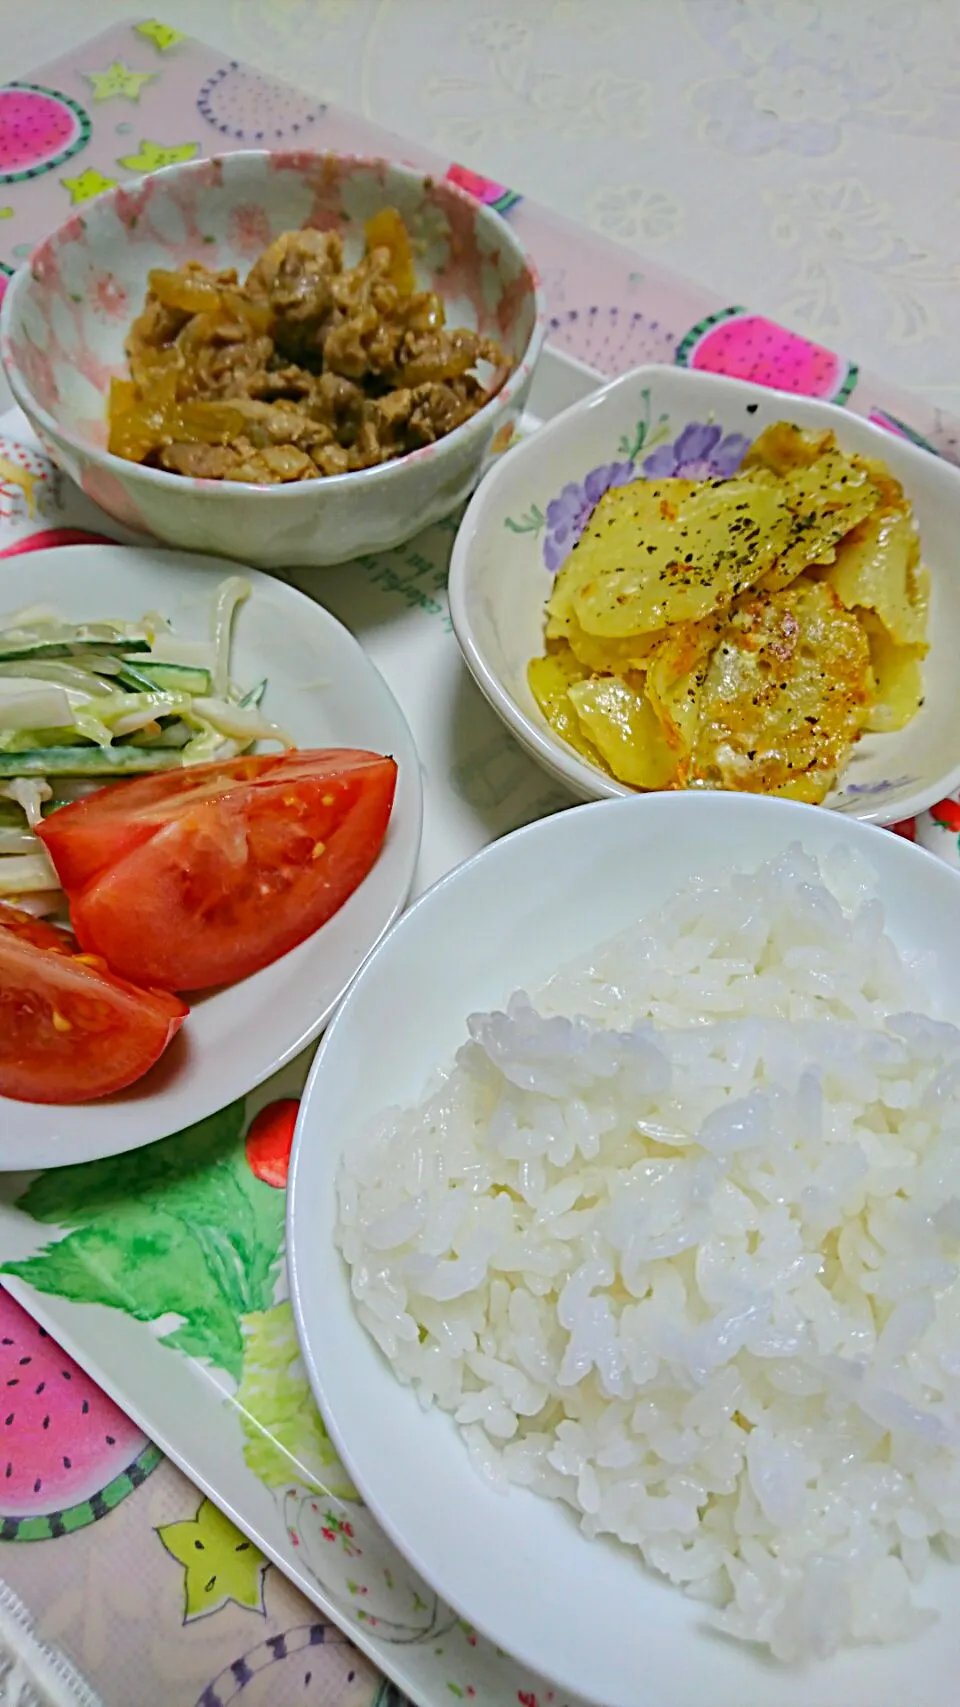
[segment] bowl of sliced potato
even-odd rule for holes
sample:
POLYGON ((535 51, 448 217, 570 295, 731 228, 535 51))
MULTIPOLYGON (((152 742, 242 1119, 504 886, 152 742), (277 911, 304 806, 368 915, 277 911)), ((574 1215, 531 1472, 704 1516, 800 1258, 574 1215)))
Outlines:
POLYGON ((467 666, 490 703, 538 763, 583 799, 679 788, 765 793, 824 805, 874 823, 897 823, 960 785, 954 658, 960 638, 960 580, 955 565, 960 526, 960 472, 940 458, 838 407, 721 377, 650 366, 623 376, 558 417, 501 459, 472 498, 455 543, 449 583, 453 623, 467 666))

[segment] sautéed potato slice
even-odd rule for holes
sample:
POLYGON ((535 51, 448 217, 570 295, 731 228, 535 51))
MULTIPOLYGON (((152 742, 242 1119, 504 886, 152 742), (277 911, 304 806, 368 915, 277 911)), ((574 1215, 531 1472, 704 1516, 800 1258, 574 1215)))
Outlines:
POLYGON ((784 795, 809 802, 821 802, 832 785, 842 758, 863 730, 872 705, 873 687, 868 638, 856 617, 845 610, 835 592, 825 584, 803 580, 775 594, 750 596, 732 616, 711 658, 699 702, 699 720, 689 781, 693 784, 784 795))
POLYGON ((530 688, 551 729, 583 758, 602 769, 606 769, 597 749, 582 730, 579 717, 569 696, 570 688, 588 678, 588 672, 579 664, 565 643, 559 642, 553 645, 546 655, 531 662, 528 674, 530 688))
POLYGON ((784 510, 776 482, 736 480, 720 483, 675 480, 637 481, 605 493, 561 575, 568 578, 562 591, 584 631, 604 638, 643 635, 679 622, 694 621, 729 603, 740 590, 753 584, 773 563, 789 537, 790 519, 784 510))
POLYGON ((922 644, 901 645, 893 640, 881 622, 868 611, 861 618, 868 637, 875 688, 875 698, 868 724, 869 731, 888 733, 904 728, 918 712, 923 702, 923 659, 926 648, 922 644))
POLYGON ((658 789, 668 785, 675 771, 675 760, 652 705, 636 675, 632 673, 625 676, 591 677, 570 687, 569 696, 584 732, 600 752, 611 772, 620 780, 645 790, 658 789))
POLYGON ((779 422, 762 432, 735 474, 727 480, 638 479, 605 492, 555 580, 546 608, 546 655, 529 665, 529 688, 553 731, 584 758, 634 788, 714 787, 780 794, 812 802, 823 801, 863 732, 887 733, 903 728, 921 709, 930 587, 909 502, 883 463, 841 451, 833 434, 779 422))

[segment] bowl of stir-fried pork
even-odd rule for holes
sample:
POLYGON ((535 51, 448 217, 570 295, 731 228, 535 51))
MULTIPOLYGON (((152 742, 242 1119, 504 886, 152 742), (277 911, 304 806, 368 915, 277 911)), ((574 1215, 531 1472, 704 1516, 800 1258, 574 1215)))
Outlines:
POLYGON ((960 787, 955 681, 960 605, 955 543, 960 535, 960 473, 951 464, 843 408, 717 376, 663 365, 626 374, 526 439, 491 472, 469 505, 455 543, 449 582, 453 624, 468 666, 488 700, 532 756, 574 793, 586 799, 665 789, 719 789, 776 795, 831 807, 882 825, 904 820, 960 787))
POLYGON ((176 546, 231 555, 264 566, 328 564, 401 543, 451 511, 477 483, 493 445, 522 411, 543 336, 542 304, 535 268, 504 219, 451 184, 386 161, 330 154, 245 152, 174 166, 107 192, 42 243, 8 289, 0 322, 0 356, 14 395, 50 452, 93 499, 118 520, 176 546))

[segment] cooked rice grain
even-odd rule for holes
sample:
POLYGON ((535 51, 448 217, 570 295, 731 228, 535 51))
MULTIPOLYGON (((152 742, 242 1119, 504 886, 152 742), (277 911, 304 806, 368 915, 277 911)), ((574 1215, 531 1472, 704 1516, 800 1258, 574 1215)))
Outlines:
POLYGON ((519 992, 504 1011, 471 1016, 468 1040, 423 1106, 387 1112, 358 1137, 341 1167, 339 1237, 360 1318, 403 1381, 456 1418, 477 1468, 500 1487, 513 1482, 572 1505, 587 1536, 615 1535, 706 1606, 719 1627, 791 1661, 854 1642, 898 1640, 924 1629, 932 1616, 912 1601, 934 1544, 960 1558, 960 1032, 925 1015, 924 967, 901 958, 887 934, 870 872, 839 850, 823 868, 796 847, 752 874, 686 888, 664 908, 551 980, 534 1003, 519 992))

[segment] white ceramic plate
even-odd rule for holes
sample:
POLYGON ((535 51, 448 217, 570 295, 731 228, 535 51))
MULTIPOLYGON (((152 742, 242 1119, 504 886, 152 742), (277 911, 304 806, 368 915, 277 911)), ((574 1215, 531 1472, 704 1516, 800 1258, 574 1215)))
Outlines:
POLYGON ((339 912, 314 936, 266 969, 222 991, 193 998, 189 1020, 156 1068, 126 1092, 88 1104, 59 1108, 0 1100, 0 1169, 6 1171, 64 1165, 136 1149, 210 1115, 264 1080, 315 1038, 367 954, 403 907, 411 886, 420 844, 422 793, 419 758, 403 715, 379 674, 349 632, 320 606, 278 580, 220 559, 149 548, 74 546, 22 555, 0 564, 0 614, 34 602, 54 605, 72 620, 107 618, 135 620, 158 608, 184 637, 207 638, 213 589, 238 568, 253 584, 253 593, 236 618, 232 669, 240 684, 269 680, 263 710, 302 747, 350 746, 393 754, 399 767, 397 795, 385 845, 371 873, 339 912))
MULTIPOLYGON (((960 933, 960 880, 940 862, 895 836, 810 807, 747 796, 663 794, 590 806, 545 819, 490 846, 426 893, 371 956, 322 1041, 302 1103, 290 1179, 287 1253, 300 1338, 313 1389, 341 1456, 376 1517, 419 1573, 467 1619, 508 1652, 574 1694, 615 1707, 807 1707, 814 1701, 853 1707, 899 1707, 922 1696, 923 1707, 956 1707, 959 1652, 960 1567, 935 1565, 917 1597, 944 1616, 916 1643, 851 1650, 809 1669, 788 1669, 705 1630, 697 1604, 644 1569, 630 1549, 584 1539, 571 1513, 519 1487, 499 1495, 478 1478, 452 1419, 438 1412, 424 1413, 413 1391, 400 1385, 355 1316, 346 1272, 334 1246, 335 1178, 340 1156, 364 1121, 388 1105, 419 1100, 431 1075, 465 1039, 467 1013, 497 1005, 516 987, 537 988, 556 968, 652 909, 692 876, 752 867, 796 840, 817 856, 842 843, 865 853, 877 871, 889 929, 901 947, 936 952, 960 933)), ((955 1020, 960 1014, 960 974, 955 957, 942 953, 932 995, 955 1020)))
MULTIPOLYGON (((834 431, 842 447, 883 460, 912 499, 932 586, 924 707, 904 731, 862 738, 826 804, 864 821, 887 824, 911 816, 952 792, 960 781, 960 741, 957 736, 955 659, 960 642, 960 577, 956 572, 957 539, 960 535, 960 472, 945 461, 839 407, 688 369, 654 366, 624 375, 565 411, 501 459, 471 499, 454 545, 449 582, 451 617, 466 663, 491 705, 534 758, 581 799, 627 796, 634 792, 584 761, 552 733, 528 688, 527 663, 543 651, 544 608, 559 558, 568 554, 603 484, 603 470, 631 461, 638 478, 648 455, 675 449, 674 470, 691 478, 732 473, 737 459, 724 455, 723 440, 734 433, 751 440, 777 419, 834 431), (692 441, 681 438, 691 424, 719 429, 707 456, 687 463, 692 441)), ((702 432, 691 448, 702 450, 707 442, 702 432)))

